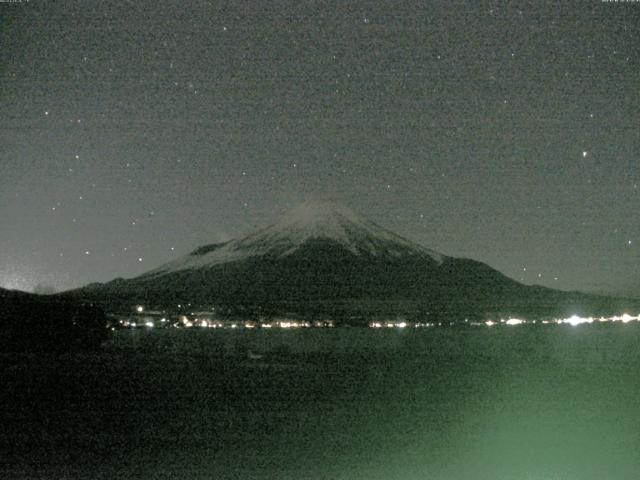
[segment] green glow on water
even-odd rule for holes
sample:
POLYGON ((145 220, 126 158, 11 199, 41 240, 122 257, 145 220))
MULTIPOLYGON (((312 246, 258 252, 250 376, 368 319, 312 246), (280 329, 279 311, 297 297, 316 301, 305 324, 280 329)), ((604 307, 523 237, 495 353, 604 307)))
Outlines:
MULTIPOLYGON (((16 369, 4 369, 4 384, 10 387, 32 380, 31 390, 42 388, 43 379, 53 378, 51 387, 77 392, 61 409, 48 411, 48 425, 20 409, 3 417, 7 442, 30 438, 31 470, 13 471, 11 478, 57 477, 88 478, 87 474, 128 478, 183 478, 374 479, 493 480, 532 479, 636 479, 640 466, 640 417, 636 397, 640 389, 640 325, 591 325, 570 327, 451 330, 405 330, 341 329, 294 331, 119 331, 103 356, 62 359, 63 365, 45 361, 16 369), (246 350, 262 353, 253 359, 238 354, 246 350)), ((39 416, 51 406, 43 400, 39 416)))

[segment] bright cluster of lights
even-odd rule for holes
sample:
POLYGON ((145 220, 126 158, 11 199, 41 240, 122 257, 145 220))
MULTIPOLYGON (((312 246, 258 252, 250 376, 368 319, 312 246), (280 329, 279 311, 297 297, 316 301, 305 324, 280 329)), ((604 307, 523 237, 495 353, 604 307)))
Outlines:
MULTIPOLYGON (((196 318, 192 320, 187 317, 183 315, 181 318, 182 320, 182 326, 188 328, 194 327, 207 328, 223 328, 226 326, 222 322, 212 321, 214 320, 202 319, 196 318)), ((230 326, 235 328, 235 324, 233 324, 228 326, 230 326)))
POLYGON ((626 313, 621 316, 615 316, 610 319, 613 321, 620 321, 624 323, 627 323, 631 321, 640 321, 640 314, 636 317, 634 317, 626 313))
POLYGON ((586 317, 580 317, 576 315, 574 315, 570 317, 559 321, 558 323, 562 323, 569 324, 573 326, 576 326, 585 323, 593 323, 593 320, 594 321, 592 317, 584 318, 586 317))
MULTIPOLYGON (((546 324, 565 324, 573 326, 577 326, 583 324, 591 324, 597 321, 602 323, 607 322, 617 322, 628 323, 632 321, 640 321, 640 315, 634 316, 626 313, 620 316, 602 317, 596 319, 593 317, 583 317, 575 315, 565 318, 547 320, 543 320, 539 323, 546 324)), ((502 319, 498 322, 490 320, 485 321, 483 325, 490 326, 498 324, 514 325, 529 324, 536 324, 537 320, 530 321, 514 318, 507 319, 502 319)))
POLYGON ((525 323, 525 321, 521 319, 514 318, 510 318, 504 322, 507 325, 512 325, 510 326, 516 325, 520 325, 524 323, 525 323))
POLYGON ((151 328, 157 327, 194 328, 211 328, 218 329, 222 328, 239 329, 272 328, 288 329, 317 327, 315 328, 334 327, 334 320, 317 320, 312 322, 308 321, 288 319, 276 319, 268 321, 240 320, 231 320, 219 318, 211 318, 211 312, 200 312, 180 315, 172 320, 163 315, 163 311, 147 311, 143 305, 134 306, 135 315, 131 317, 117 320, 117 326, 128 328, 146 327, 151 328))
POLYGON ((275 322, 275 326, 282 328, 307 328, 311 326, 309 322, 286 321, 285 321, 281 321, 279 322, 275 322))
MULTIPOLYGON (((369 325, 370 328, 400 328, 402 329, 407 327, 410 325, 405 321, 397 321, 379 322, 370 322, 369 325)), ((413 327, 427 326, 427 324, 419 324, 415 323, 413 327)))
MULTIPOLYGON (((597 322, 615 322, 628 323, 634 321, 640 321, 640 315, 634 316, 626 313, 620 316, 602 317, 596 319, 593 317, 581 317, 576 315, 566 318, 539 320, 527 320, 513 317, 496 320, 488 320, 481 322, 465 320, 464 323, 472 326, 481 326, 492 327, 498 325, 516 326, 520 325, 551 324, 555 324, 559 325, 564 324, 575 326, 597 322)), ((415 323, 387 321, 387 322, 380 321, 369 322, 369 328, 403 328, 411 326, 418 328, 422 327, 447 326, 459 325, 460 323, 453 322, 423 323, 417 322, 415 323)))
MULTIPOLYGON (((315 328, 332 327, 336 324, 331 320, 317 320, 312 322, 308 321, 287 319, 276 319, 269 321, 255 321, 251 320, 237 321, 210 318, 212 312, 203 312, 179 315, 176 321, 171 321, 165 316, 158 318, 163 312, 155 311, 147 311, 143 305, 138 305, 133 308, 137 314, 133 317, 119 320, 120 327, 133 328, 144 327, 148 328, 173 326, 179 328, 229 328, 233 329, 242 328, 248 329, 261 328, 275 328, 288 329, 317 327, 315 328)), ((539 323, 576 326, 598 322, 615 322, 628 323, 634 321, 640 321, 640 315, 635 316, 625 313, 617 316, 594 318, 575 315, 565 318, 538 320, 526 320, 512 317, 495 320, 475 321, 463 320, 466 325, 492 327, 498 325, 514 326, 539 323)), ((404 329, 409 327, 420 328, 427 327, 460 325, 462 322, 409 322, 403 319, 380 321, 380 320, 369 322, 368 327, 378 329, 404 329)))

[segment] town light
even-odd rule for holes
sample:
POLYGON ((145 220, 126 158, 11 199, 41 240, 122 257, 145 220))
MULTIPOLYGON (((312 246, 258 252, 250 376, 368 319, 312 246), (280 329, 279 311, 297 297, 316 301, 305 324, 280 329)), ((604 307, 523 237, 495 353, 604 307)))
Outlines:
POLYGON ((623 323, 627 323, 633 320, 636 320, 636 317, 632 317, 632 316, 626 313, 624 313, 621 318, 621 319, 623 323))
POLYGON ((576 315, 574 315, 570 317, 561 321, 561 323, 567 323, 573 326, 576 326, 583 323, 592 323, 594 318, 590 317, 586 318, 584 317, 580 317, 576 315))

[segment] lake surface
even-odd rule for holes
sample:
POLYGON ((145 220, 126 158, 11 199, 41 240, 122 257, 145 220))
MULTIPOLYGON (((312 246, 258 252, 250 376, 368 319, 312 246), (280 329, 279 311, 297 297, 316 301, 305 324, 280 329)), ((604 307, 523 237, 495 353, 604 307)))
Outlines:
POLYGON ((640 325, 629 324, 410 329, 198 330, 125 330, 116 332, 101 354, 54 357, 1 356, 0 476, 7 478, 280 479, 636 479, 640 470, 640 325))

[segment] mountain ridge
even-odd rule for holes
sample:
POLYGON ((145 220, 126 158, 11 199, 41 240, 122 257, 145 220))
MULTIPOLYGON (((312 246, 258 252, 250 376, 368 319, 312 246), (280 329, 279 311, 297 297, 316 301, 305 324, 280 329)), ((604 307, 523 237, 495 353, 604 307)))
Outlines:
POLYGON ((402 237, 368 220, 343 206, 329 202, 314 202, 305 203, 287 212, 279 222, 253 232, 243 238, 201 246, 187 255, 167 263, 142 275, 144 277, 184 270, 205 267, 264 255, 284 257, 293 253, 308 240, 320 238, 329 239, 346 248, 355 255, 370 254, 374 256, 388 254, 397 256, 408 255, 426 255, 441 264, 445 256, 402 237))
POLYGON ((174 308, 178 305, 216 306, 218 311, 260 315, 277 312, 302 316, 330 316, 344 318, 402 314, 418 317, 426 315, 461 318, 512 315, 539 317, 556 315, 617 313, 628 301, 574 292, 563 292, 543 287, 524 285, 479 261, 443 255, 398 235, 339 205, 313 202, 303 204, 284 215, 280 221, 237 239, 202 246, 185 255, 132 279, 118 279, 100 286, 85 287, 65 294, 102 303, 107 310, 128 309, 139 303, 174 308))

